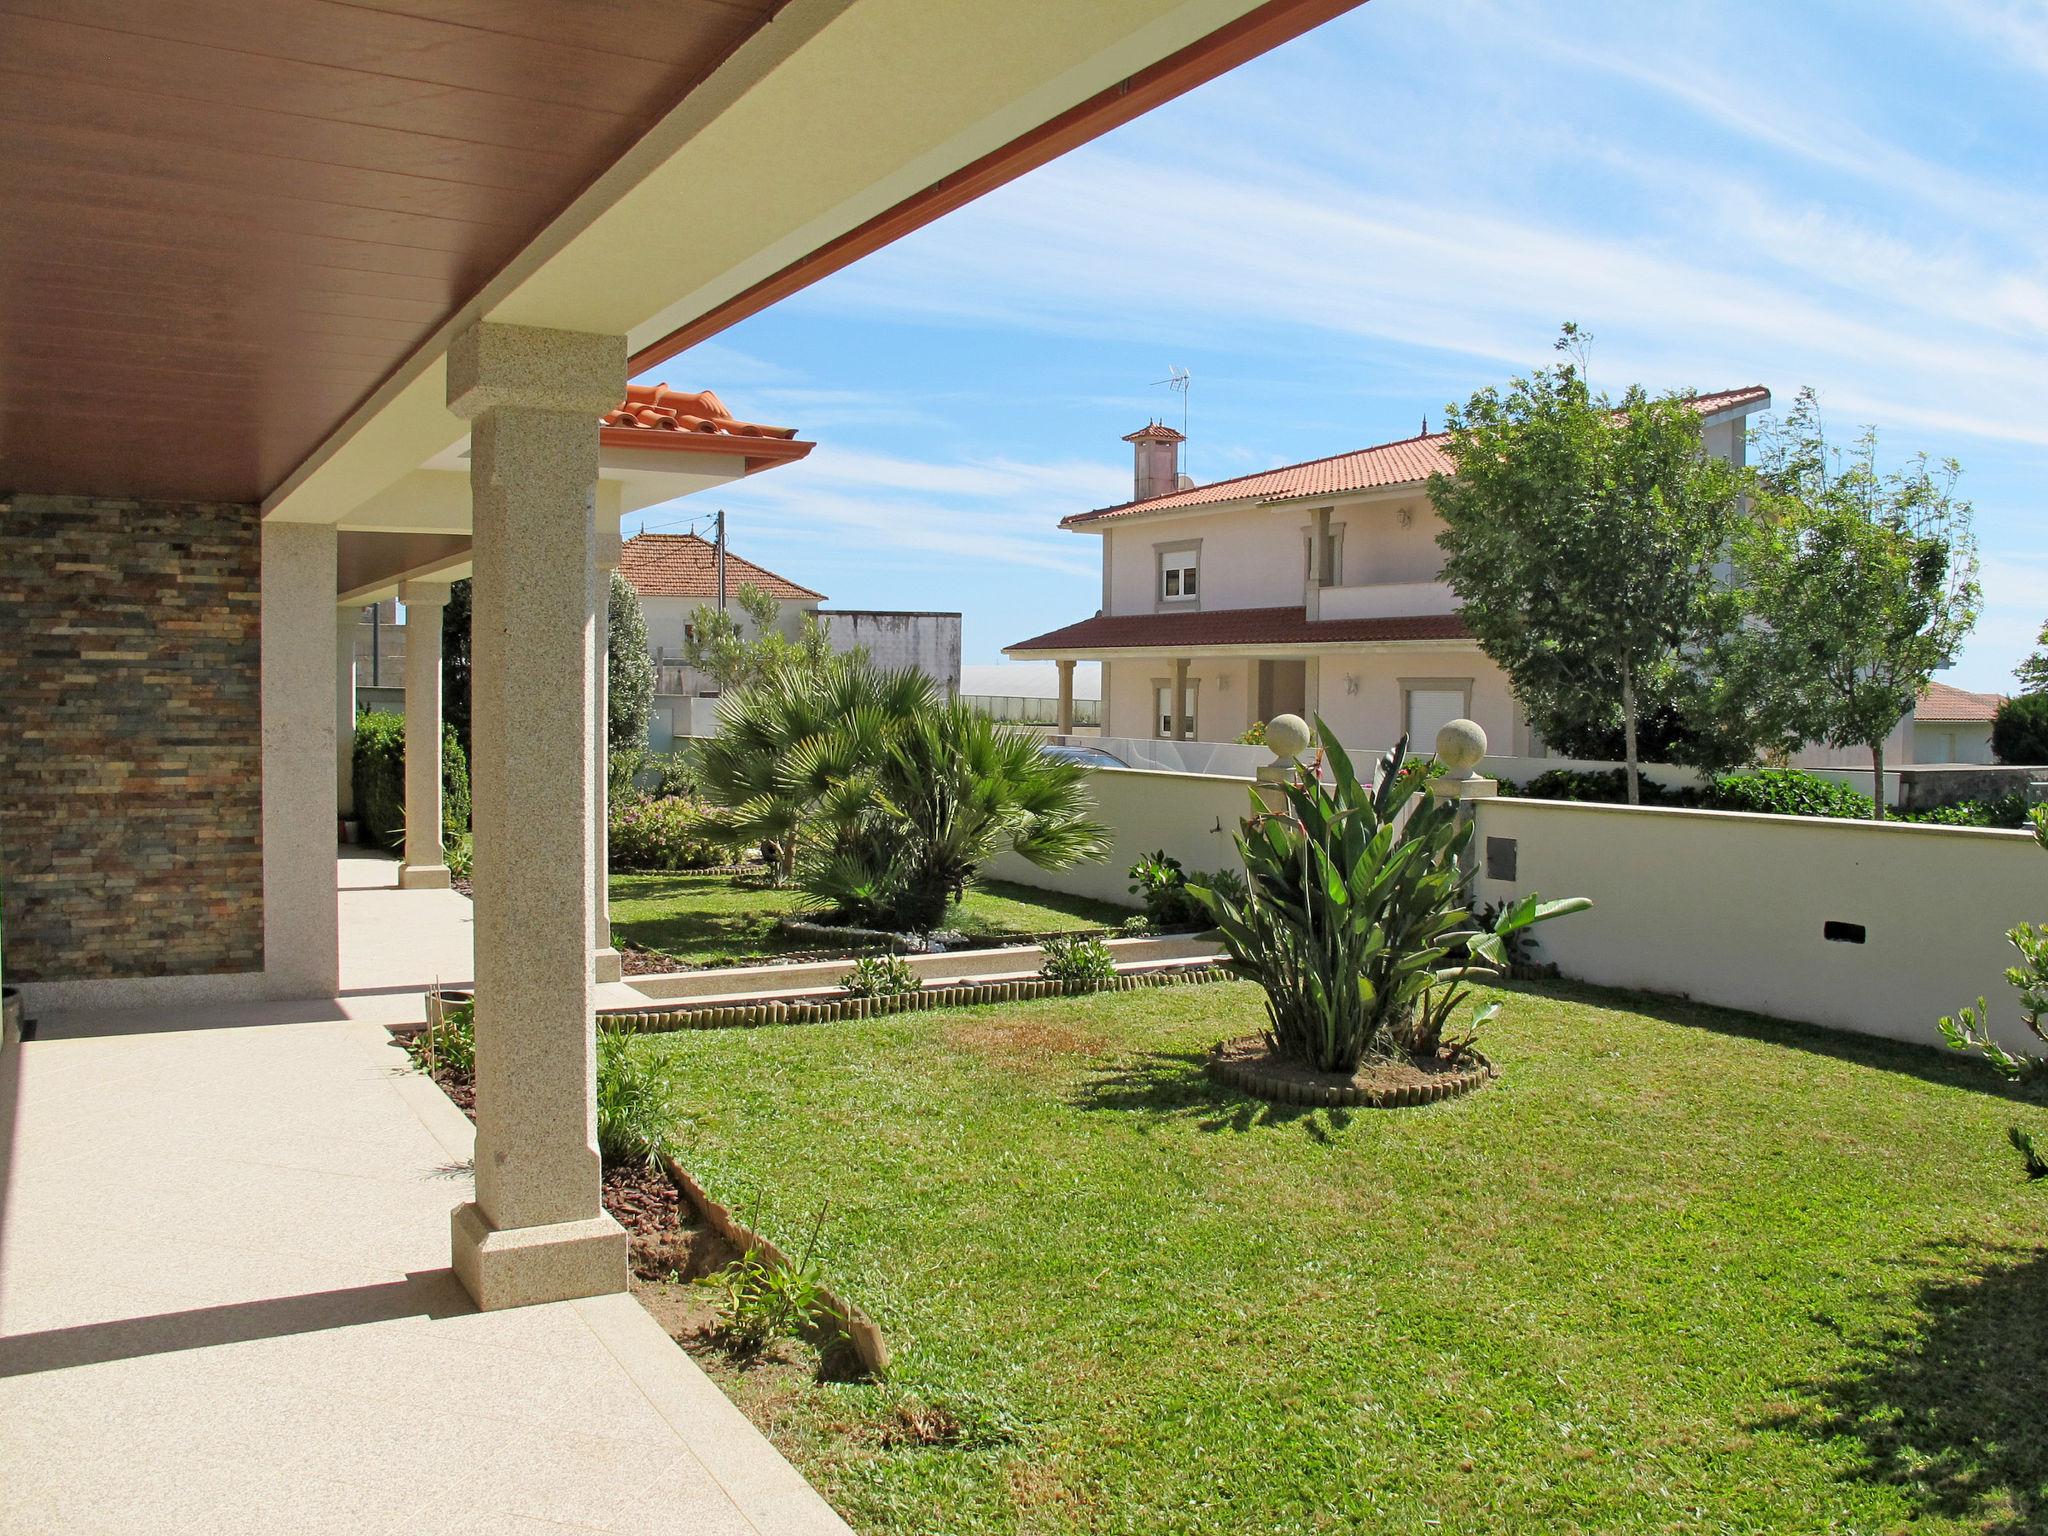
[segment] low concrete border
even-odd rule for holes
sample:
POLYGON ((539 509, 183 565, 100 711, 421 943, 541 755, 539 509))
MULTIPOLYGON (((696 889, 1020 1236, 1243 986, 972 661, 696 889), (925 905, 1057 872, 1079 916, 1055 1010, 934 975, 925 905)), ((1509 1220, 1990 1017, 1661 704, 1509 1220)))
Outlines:
MULTIPOLYGON (((738 1221, 729 1207, 713 1199, 694 1178, 668 1154, 660 1154, 661 1166, 698 1217, 741 1253, 758 1253, 770 1267, 787 1270, 794 1267, 777 1244, 738 1221)), ((889 1347, 877 1324, 861 1309, 820 1284, 816 1291, 821 1308, 829 1315, 865 1372, 878 1379, 887 1376, 891 1358, 889 1347)))
POLYGON ((808 998, 726 1001, 684 1007, 605 1012, 601 1017, 609 1025, 639 1033, 820 1023, 887 1016, 904 1012, 989 1003, 1014 1003, 1055 997, 1227 980, 1233 975, 1218 961, 1207 960, 1144 971, 1125 972, 1102 982, 1079 982, 1034 978, 930 986, 911 992, 878 997, 851 997, 837 991, 808 998))

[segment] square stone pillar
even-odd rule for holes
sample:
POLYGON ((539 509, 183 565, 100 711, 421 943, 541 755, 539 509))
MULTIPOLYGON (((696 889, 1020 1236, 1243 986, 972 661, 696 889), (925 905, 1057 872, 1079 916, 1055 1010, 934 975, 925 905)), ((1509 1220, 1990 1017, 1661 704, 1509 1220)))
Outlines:
POLYGON ((1057 700, 1056 731, 1061 735, 1071 734, 1074 727, 1074 689, 1075 661, 1068 659, 1056 660, 1057 678, 1057 700))
POLYGON ((442 617, 451 590, 445 583, 404 582, 398 595, 407 608, 405 674, 405 846, 398 881, 400 889, 450 888, 451 876, 445 862, 443 787, 442 617))
POLYGON ((595 1132, 595 1052, 590 930, 596 872, 591 828, 597 797, 593 694, 594 558, 599 415, 624 396, 625 339, 480 322, 454 340, 448 359, 449 407, 472 422, 473 568, 472 705, 476 1011, 476 1198, 452 1214, 453 1265, 471 1296, 488 1309, 623 1291, 627 1285, 627 1235, 601 1207, 595 1132))
POLYGON ((612 943, 608 903, 609 753, 608 741, 609 665, 609 619, 611 576, 620 564, 622 545, 618 516, 600 511, 596 521, 593 665, 596 681, 593 697, 592 737, 596 802, 592 822, 593 860, 596 874, 591 912, 592 975, 597 984, 622 981, 623 959, 612 943))
POLYGON ((264 988, 273 997, 333 997, 340 987, 334 795, 337 757, 335 592, 337 575, 337 535, 332 526, 265 521, 261 531, 260 654, 264 988))
POLYGON ((355 813, 352 770, 356 712, 356 634, 361 622, 361 610, 351 605, 336 608, 335 726, 336 730, 336 799, 338 815, 345 818, 355 813))
POLYGON ((1188 658, 1176 658, 1173 663, 1172 695, 1170 704, 1171 714, 1174 724, 1174 736, 1176 740, 1190 740, 1193 735, 1193 722, 1187 714, 1186 699, 1188 675, 1190 664, 1188 658))

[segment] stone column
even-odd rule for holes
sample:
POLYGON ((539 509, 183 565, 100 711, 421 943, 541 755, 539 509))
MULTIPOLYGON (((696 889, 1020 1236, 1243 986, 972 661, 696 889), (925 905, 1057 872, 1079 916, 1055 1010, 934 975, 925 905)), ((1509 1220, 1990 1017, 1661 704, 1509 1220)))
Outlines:
POLYGON ((598 985, 623 980, 622 956, 612 945, 608 896, 608 775, 609 629, 610 577, 620 563, 622 541, 617 517, 600 513, 596 521, 593 667, 596 683, 593 693, 592 743, 594 760, 595 806, 591 824, 595 877, 591 926, 592 975, 598 985))
POLYGON ((261 530, 260 659, 264 985, 270 996, 331 998, 340 988, 334 795, 336 767, 335 646, 336 532, 332 526, 266 521, 261 530))
POLYGON ((407 608, 405 672, 405 848, 398 880, 400 889, 449 888, 452 879, 445 863, 443 801, 442 617, 451 589, 444 583, 404 582, 398 595, 407 608))
POLYGON ((1063 735, 1071 734, 1074 728, 1074 687, 1075 661, 1067 659, 1056 660, 1058 683, 1056 731, 1063 735))
POLYGON ((336 734, 336 794, 338 815, 350 818, 354 813, 352 762, 356 712, 355 692, 356 688, 355 657, 356 634, 361 622, 361 609, 350 605, 336 608, 335 724, 336 734))
POLYGON ((472 422, 473 566, 472 708, 476 1014, 476 1198, 452 1214, 453 1268, 480 1307, 488 1309, 623 1291, 627 1286, 626 1233, 601 1207, 595 1132, 593 992, 589 927, 594 898, 593 580, 599 415, 624 396, 625 339, 481 322, 456 338, 448 358, 449 405, 472 422))
POLYGON ((1188 658, 1176 658, 1173 664, 1173 678, 1170 705, 1176 740, 1187 740, 1193 737, 1193 724, 1187 713, 1186 698, 1189 663, 1188 658))

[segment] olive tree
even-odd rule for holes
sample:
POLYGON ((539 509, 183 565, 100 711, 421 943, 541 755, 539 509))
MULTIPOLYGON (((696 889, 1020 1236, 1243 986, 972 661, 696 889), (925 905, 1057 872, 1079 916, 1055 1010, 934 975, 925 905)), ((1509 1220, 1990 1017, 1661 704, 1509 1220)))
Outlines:
POLYGON ((635 589, 618 571, 610 573, 608 621, 607 744, 609 752, 632 751, 647 746, 653 712, 655 673, 644 616, 635 589))

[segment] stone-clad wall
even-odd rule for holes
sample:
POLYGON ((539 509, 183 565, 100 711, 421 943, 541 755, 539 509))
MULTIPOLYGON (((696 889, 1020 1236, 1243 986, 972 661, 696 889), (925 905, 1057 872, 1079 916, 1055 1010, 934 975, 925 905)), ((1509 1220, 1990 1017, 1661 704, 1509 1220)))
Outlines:
POLYGON ((19 495, 0 497, 0 899, 5 907, 5 972, 9 983, 259 971, 263 965, 259 655, 260 523, 251 506, 19 495))

